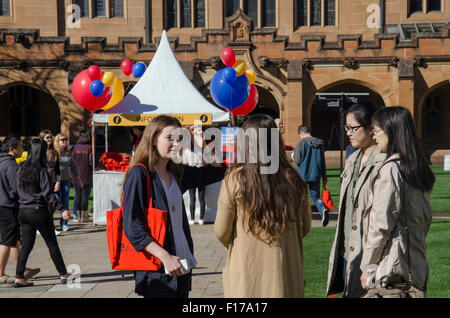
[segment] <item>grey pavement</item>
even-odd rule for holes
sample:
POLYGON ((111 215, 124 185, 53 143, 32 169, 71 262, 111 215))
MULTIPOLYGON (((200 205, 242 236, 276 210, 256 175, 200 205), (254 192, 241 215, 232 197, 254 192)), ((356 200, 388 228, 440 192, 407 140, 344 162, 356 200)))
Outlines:
MULTIPOLYGON (((58 238, 59 245, 66 265, 69 271, 71 267, 79 267, 81 274, 79 281, 73 279, 70 285, 73 289, 59 283, 59 277, 44 241, 41 236, 37 236, 36 243, 27 262, 28 267, 41 267, 41 272, 30 281, 34 282, 34 286, 22 288, 0 287, 0 298, 140 298, 140 296, 134 293, 134 281, 132 271, 113 271, 110 265, 107 247, 106 234, 106 226, 74 223, 70 221, 70 230, 61 234, 58 238)), ((197 268, 193 270, 192 290, 190 294, 190 298, 223 298, 222 277, 222 270, 226 261, 226 251, 216 238, 213 229, 213 224, 197 225, 191 225, 191 230, 195 248, 195 256, 198 262, 197 268)), ((15 275, 15 264, 9 259, 6 269, 6 273, 11 276, 15 275)), ((321 226, 320 221, 313 219, 313 226, 321 226)), ((336 226, 335 218, 331 217, 330 226, 336 226)), ((55 216, 55 226, 59 223, 55 216)))

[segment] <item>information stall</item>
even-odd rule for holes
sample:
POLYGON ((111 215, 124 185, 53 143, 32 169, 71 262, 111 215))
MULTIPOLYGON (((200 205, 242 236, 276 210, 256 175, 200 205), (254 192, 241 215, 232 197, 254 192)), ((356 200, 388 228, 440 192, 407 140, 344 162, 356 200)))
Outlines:
MULTIPOLYGON (((128 94, 115 106, 101 113, 93 114, 92 127, 94 137, 96 127, 104 126, 105 134, 105 152, 108 152, 108 126, 145 126, 158 115, 165 114, 177 117, 183 125, 193 125, 195 121, 199 120, 205 125, 209 125, 228 122, 229 114, 207 101, 193 85, 184 73, 171 48, 165 31, 164 30, 158 48, 149 66, 144 74, 128 94)), ((121 205, 123 172, 94 169, 93 181, 94 215, 93 220, 94 224, 106 224, 106 212, 121 205)), ((214 222, 217 208, 217 198, 221 183, 211 185, 206 188, 206 203, 205 222, 214 222)), ((189 194, 187 191, 183 196, 187 210, 189 210, 189 194)), ((197 197, 196 208, 196 220, 199 216, 199 205, 197 197)))

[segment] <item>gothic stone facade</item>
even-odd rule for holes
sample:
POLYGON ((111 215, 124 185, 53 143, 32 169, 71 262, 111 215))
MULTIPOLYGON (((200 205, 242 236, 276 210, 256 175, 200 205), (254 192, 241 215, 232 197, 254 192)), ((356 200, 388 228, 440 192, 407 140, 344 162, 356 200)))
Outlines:
MULTIPOLYGON (((71 82, 77 73, 93 64, 99 65, 103 71, 112 71, 125 82, 130 81, 120 72, 120 64, 125 58, 149 63, 155 52, 163 29, 167 29, 173 49, 187 76, 204 95, 209 98, 209 82, 217 70, 223 67, 219 57, 223 48, 232 47, 248 67, 256 71, 261 105, 275 110, 284 121, 286 143, 294 146, 297 141, 297 126, 303 123, 312 126, 312 132, 331 143, 337 119, 337 112, 321 112, 317 110, 316 92, 368 92, 372 100, 386 106, 402 105, 408 108, 414 117, 418 133, 426 149, 442 164, 442 151, 450 146, 450 0, 426 1, 417 9, 419 1, 389 0, 318 0, 296 0, 253 1, 257 8, 251 12, 246 1, 203 0, 201 27, 196 27, 197 21, 190 23, 191 27, 182 27, 180 1, 154 0, 123 0, 121 16, 114 16, 111 12, 114 1, 108 0, 102 2, 106 7, 104 16, 95 16, 96 0, 85 0, 92 8, 79 21, 79 27, 73 24, 73 12, 67 7, 77 1, 27 0, 9 0, 9 14, 0 15, 0 136, 19 127, 22 135, 35 135, 37 131, 46 128, 64 132, 74 139, 80 129, 86 128, 88 115, 71 97, 71 82), (267 12, 263 11, 268 2, 273 4, 273 20, 268 27, 262 22, 267 12), (227 13, 231 2, 237 3, 237 12, 227 13), (378 8, 382 12, 380 20, 371 19, 378 8), (169 3, 178 4, 175 10, 167 8, 169 3), (438 3, 438 10, 431 10, 438 3), (174 25, 173 17, 179 20, 174 25), (304 14, 304 21, 298 16, 304 14)), ((193 9, 198 1, 189 1, 193 9)))

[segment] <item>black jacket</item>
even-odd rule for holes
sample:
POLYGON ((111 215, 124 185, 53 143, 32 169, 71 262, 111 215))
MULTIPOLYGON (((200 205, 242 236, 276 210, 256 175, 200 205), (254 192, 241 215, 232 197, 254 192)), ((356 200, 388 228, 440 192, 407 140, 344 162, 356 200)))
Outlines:
POLYGON ((19 204, 18 202, 17 183, 17 174, 19 166, 15 160, 14 157, 6 153, 0 153, 0 206, 8 208, 18 208, 19 204))
MULTIPOLYGON (((130 172, 124 185, 123 208, 124 231, 128 239, 137 251, 141 251, 154 240, 144 229, 143 223, 145 225, 144 212, 147 207, 147 179, 145 169, 140 166, 135 166, 130 172)), ((136 285, 135 292, 140 295, 150 297, 174 297, 177 289, 177 277, 171 277, 165 274, 163 265, 159 271, 136 271, 135 276, 136 285)), ((186 166, 179 186, 182 193, 189 189, 214 183, 223 179, 227 167, 224 165, 219 168, 208 166, 199 168, 186 166)), ((153 199, 153 207, 160 210, 169 211, 167 200, 163 186, 155 170, 151 168, 151 190, 150 195, 153 199)), ((173 235, 170 217, 170 213, 168 213, 164 245, 164 249, 173 256, 175 253, 174 237, 173 235)), ((194 254, 194 248, 184 203, 182 204, 183 214, 183 228, 191 253, 194 254)), ((189 282, 191 279, 191 273, 188 274, 189 282)))
MULTIPOLYGON (((47 168, 41 167, 39 174, 39 179, 27 189, 22 189, 19 185, 18 188, 19 200, 20 208, 46 208, 51 210, 52 212, 56 209, 61 209, 62 205, 60 201, 57 197, 54 191, 54 186, 49 175, 47 168)), ((18 181, 18 175, 17 178, 18 181)))

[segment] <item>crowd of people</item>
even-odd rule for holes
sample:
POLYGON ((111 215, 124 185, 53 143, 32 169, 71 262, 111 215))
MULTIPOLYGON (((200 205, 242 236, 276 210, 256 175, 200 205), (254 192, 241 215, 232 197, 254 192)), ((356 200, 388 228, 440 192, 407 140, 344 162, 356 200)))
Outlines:
POLYGON ((12 284, 15 288, 34 285, 28 280, 40 272, 40 268, 26 268, 28 258, 34 246, 37 234, 41 235, 47 246, 52 260, 59 274, 62 285, 67 282, 68 275, 61 251, 58 244, 57 237, 61 232, 55 229, 53 218, 55 211, 61 211, 60 225, 63 232, 69 230, 68 220, 72 218, 69 212, 69 192, 73 182, 75 190, 75 196, 73 210, 73 222, 87 222, 87 204, 90 194, 92 182, 92 156, 90 144, 90 131, 82 131, 77 144, 72 149, 69 145, 67 136, 61 133, 54 138, 51 130, 42 130, 38 137, 24 144, 20 135, 12 133, 7 136, 0 146, 0 284, 12 284), (17 265, 15 278, 4 274, 9 255, 17 265), (76 217, 79 210, 81 218, 76 217))
MULTIPOLYGON (((275 173, 263 174, 260 168, 267 164, 261 161, 236 163, 227 168, 224 163, 208 164, 195 160, 188 165, 172 161, 178 141, 171 134, 182 125, 176 118, 162 115, 153 119, 141 134, 123 181, 123 216, 125 235, 138 252, 145 251, 158 258, 164 265, 156 270, 135 271, 135 292, 144 297, 188 297, 192 284, 192 270, 197 264, 190 227, 194 218, 192 206, 189 220, 182 196, 186 190, 202 192, 206 185, 223 180, 220 190, 214 232, 228 252, 226 265, 223 270, 224 297, 304 297, 305 276, 303 240, 311 228, 311 210, 308 191, 321 216, 323 226, 327 226, 330 212, 319 197, 320 181, 327 183, 323 141, 312 136, 308 127, 303 125, 298 128, 300 141, 295 147, 292 160, 287 156, 282 134, 277 134, 276 141, 270 133, 266 144, 279 143, 279 168, 275 173), (151 228, 145 216, 150 203, 154 209, 167 212, 166 232, 163 244, 159 244, 151 235, 151 228), (150 188, 146 187, 150 176, 150 188)), ((326 295, 342 293, 344 297, 424 297, 429 274, 425 239, 431 223, 430 195, 435 179, 421 148, 410 112, 402 107, 381 108, 371 103, 359 103, 351 106, 346 113, 345 129, 353 150, 346 160, 341 183, 338 219, 335 236, 330 254, 326 295)), ((1 279, 9 280, 4 271, 6 253, 18 254, 15 287, 26 286, 33 269, 26 269, 27 258, 33 247, 37 229, 43 236, 62 281, 67 275, 63 259, 57 243, 52 220, 53 209, 60 209, 63 231, 69 216, 67 195, 71 179, 76 186, 76 207, 82 221, 86 219, 87 203, 92 183, 92 158, 89 133, 81 133, 77 145, 70 151, 64 134, 59 134, 53 143, 50 131, 44 131, 40 139, 32 140, 27 160, 19 167, 12 158, 21 156, 22 146, 19 136, 8 136, 3 143, 0 164, 1 279), (19 223, 23 245, 19 244, 19 223)), ((280 124, 268 115, 258 114, 247 117, 242 129, 280 129, 280 124)), ((250 157, 251 147, 246 143, 246 161, 250 157)), ((205 147, 204 143, 191 146, 205 147)))

